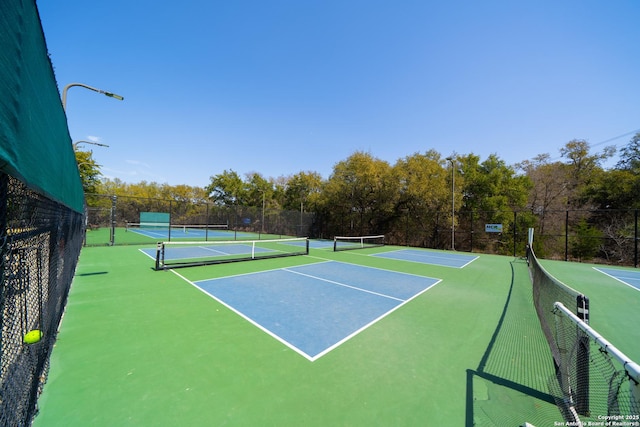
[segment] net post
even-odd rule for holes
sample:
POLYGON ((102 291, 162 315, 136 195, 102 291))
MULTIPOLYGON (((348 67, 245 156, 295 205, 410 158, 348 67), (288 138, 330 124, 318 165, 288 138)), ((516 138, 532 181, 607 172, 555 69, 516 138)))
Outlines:
MULTIPOLYGON (((576 369, 577 374, 576 383, 577 388, 576 393, 575 409, 578 414, 589 416, 590 412, 589 407, 589 397, 590 357, 589 336, 581 329, 577 327, 577 334, 576 369)), ((589 300, 587 296, 581 294, 576 297, 577 308, 576 313, 578 318, 588 325, 589 323, 589 300)))
POLYGON ((307 238, 306 241, 305 247, 306 245, 305 255, 309 255, 309 246, 310 248, 309 238, 307 238))
POLYGON ((338 238, 334 237, 334 243, 333 248, 334 252, 336 251, 337 247, 337 239, 338 238))
POLYGON ((163 259, 163 253, 164 251, 162 249, 163 246, 161 242, 158 242, 157 245, 156 250, 156 254, 155 269, 156 271, 160 270, 160 264, 161 256, 163 259))

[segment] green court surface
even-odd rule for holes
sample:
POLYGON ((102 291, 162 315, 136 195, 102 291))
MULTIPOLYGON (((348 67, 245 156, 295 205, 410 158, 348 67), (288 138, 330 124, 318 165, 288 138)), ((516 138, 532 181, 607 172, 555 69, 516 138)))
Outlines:
MULTIPOLYGON (((160 237, 156 237, 135 231, 128 230, 124 227, 115 227, 113 239, 116 245, 125 245, 152 244, 156 242, 169 240, 168 236, 160 237)), ((283 236, 263 233, 237 232, 231 230, 223 232, 211 230, 208 240, 224 240, 247 239, 277 239, 283 236)), ((111 230, 108 226, 99 228, 87 229, 85 241, 87 246, 107 246, 111 244, 111 230)), ((204 237, 197 237, 179 232, 174 232, 171 240, 204 240, 204 237)))
MULTIPOLYGON (((481 255, 463 269, 367 256, 400 248, 385 247, 335 253, 328 249, 311 249, 310 255, 191 268, 174 271, 153 271, 153 261, 140 251, 141 246, 84 247, 52 358, 48 380, 38 403, 40 409, 33 426, 504 426, 517 426, 527 422, 542 427, 561 421, 560 414, 547 392, 546 382, 553 373, 551 357, 536 319, 526 261, 509 257, 481 255), (442 281, 312 362, 183 279, 193 281, 296 266, 328 259, 438 279, 442 281)), ((590 301, 599 324, 615 333, 611 342, 637 333, 639 292, 629 288, 606 292, 612 285, 588 265, 553 265, 595 292, 590 301), (612 308, 635 298, 633 317, 619 317, 612 308)), ((630 356, 638 355, 637 341, 626 348, 630 356)))
POLYGON ((640 290, 632 288, 613 278, 599 272, 595 268, 605 267, 622 271, 629 271, 637 274, 639 270, 627 267, 617 267, 589 264, 574 263, 559 261, 543 261, 542 265, 551 274, 561 281, 589 297, 590 301, 590 326, 634 361, 640 364, 640 308, 640 290))

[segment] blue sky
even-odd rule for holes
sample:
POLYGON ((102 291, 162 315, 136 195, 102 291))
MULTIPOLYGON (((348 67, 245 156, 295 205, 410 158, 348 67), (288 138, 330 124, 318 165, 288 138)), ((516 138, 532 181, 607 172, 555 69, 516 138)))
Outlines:
POLYGON ((632 135, 604 142, 640 129, 640 2, 634 0, 522 1, 237 0, 130 1, 38 0, 38 7, 59 88, 76 81, 125 96, 122 103, 78 87, 68 90, 67 115, 72 140, 97 140, 110 148, 91 147, 105 177, 132 182, 142 181, 203 186, 223 170, 233 170, 242 175, 255 171, 266 177, 288 176, 303 171, 316 171, 327 179, 337 163, 360 149, 392 164, 398 159, 433 148, 443 155, 475 153, 483 159, 494 153, 511 165, 546 152, 558 160, 560 148, 573 139, 586 139, 596 151, 607 145, 626 146, 632 135))

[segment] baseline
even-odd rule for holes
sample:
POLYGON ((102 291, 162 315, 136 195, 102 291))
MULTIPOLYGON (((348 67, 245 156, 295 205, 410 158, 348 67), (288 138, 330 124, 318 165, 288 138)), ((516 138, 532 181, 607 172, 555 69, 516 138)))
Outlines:
POLYGON ((392 251, 378 253, 370 255, 370 256, 427 264, 458 268, 463 268, 480 257, 471 255, 452 253, 433 252, 425 250, 413 249, 400 249, 392 251))

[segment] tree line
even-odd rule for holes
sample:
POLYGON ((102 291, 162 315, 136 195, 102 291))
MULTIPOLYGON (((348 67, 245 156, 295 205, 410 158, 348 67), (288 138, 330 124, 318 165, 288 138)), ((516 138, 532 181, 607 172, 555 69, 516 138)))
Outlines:
MULTIPOLYGON (((210 184, 203 188, 184 185, 174 186, 152 182, 126 183, 119 180, 99 179, 99 168, 91 158, 82 158, 81 175, 87 193, 123 195, 144 198, 158 198, 230 207, 239 206, 273 210, 288 210, 315 213, 317 238, 343 234, 359 235, 374 234, 387 234, 400 243, 422 246, 444 246, 445 232, 453 230, 458 233, 478 231, 466 229, 465 212, 480 218, 489 221, 515 227, 514 221, 519 221, 521 225, 535 227, 540 235, 562 234, 568 211, 586 213, 572 217, 572 233, 599 238, 574 243, 578 257, 598 252, 603 239, 625 241, 635 226, 627 213, 640 207, 640 131, 620 150, 618 163, 607 169, 603 165, 615 155, 616 148, 609 146, 595 152, 586 140, 571 140, 561 148, 559 158, 553 160, 548 153, 510 166, 495 153, 483 160, 474 153, 445 156, 434 150, 408 155, 392 164, 365 151, 356 151, 347 158, 336 163, 330 176, 326 179, 316 172, 304 171, 285 177, 265 177, 256 171, 242 175, 231 169, 210 177, 210 184), (595 214, 606 210, 607 215, 595 214), (513 220, 515 211, 520 216, 513 220), (611 215, 618 211, 626 214, 611 215)), ((626 250, 620 247, 618 256, 626 250)))

